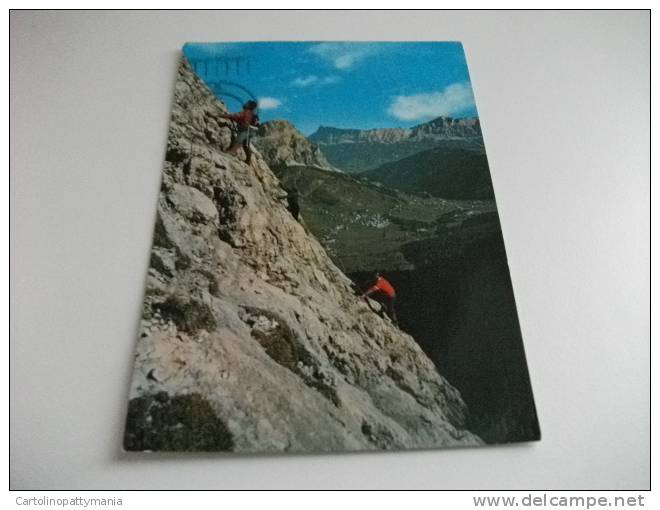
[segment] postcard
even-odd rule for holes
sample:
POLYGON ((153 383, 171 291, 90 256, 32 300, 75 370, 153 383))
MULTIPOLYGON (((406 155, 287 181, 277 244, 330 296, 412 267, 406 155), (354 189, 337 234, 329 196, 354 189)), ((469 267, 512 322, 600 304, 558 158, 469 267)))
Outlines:
POLYGON ((463 48, 459 42, 227 42, 185 44, 178 69, 158 203, 154 204, 155 224, 129 400, 123 448, 130 451, 326 452, 444 448, 538 440, 540 433, 482 130, 463 48))

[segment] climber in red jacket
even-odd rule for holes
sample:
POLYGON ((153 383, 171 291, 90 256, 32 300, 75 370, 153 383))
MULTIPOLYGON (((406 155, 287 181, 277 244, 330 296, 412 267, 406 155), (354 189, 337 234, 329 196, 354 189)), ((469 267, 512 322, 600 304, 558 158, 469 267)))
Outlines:
POLYGON ((251 100, 245 103, 241 112, 233 114, 222 114, 221 118, 232 120, 237 124, 237 134, 233 139, 231 144, 227 151, 235 156, 239 147, 242 146, 246 156, 246 164, 250 165, 252 152, 250 146, 250 130, 259 127, 259 118, 256 112, 257 106, 257 101, 251 100))
POLYGON ((384 278, 379 272, 376 272, 374 276, 374 281, 370 288, 361 295, 363 298, 374 295, 376 300, 380 302, 386 306, 387 312, 392 321, 397 325, 397 320, 395 311, 396 291, 389 281, 384 278))

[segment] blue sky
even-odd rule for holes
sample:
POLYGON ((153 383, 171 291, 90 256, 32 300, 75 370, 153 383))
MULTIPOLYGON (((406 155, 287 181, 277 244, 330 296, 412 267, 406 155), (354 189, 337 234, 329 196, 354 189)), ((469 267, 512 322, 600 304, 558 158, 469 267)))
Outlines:
MULTIPOLYGON (((189 60, 198 62, 196 69, 201 78, 208 82, 222 82, 221 89, 245 101, 250 96, 238 84, 259 99, 261 121, 284 118, 290 121, 307 136, 321 125, 345 128, 409 127, 443 115, 455 117, 472 117, 477 115, 462 45, 455 42, 420 42, 408 43, 390 42, 264 42, 260 43, 189 43, 184 46, 184 53, 189 60)), ((239 100, 225 94, 223 98, 232 111, 239 109, 239 100)))

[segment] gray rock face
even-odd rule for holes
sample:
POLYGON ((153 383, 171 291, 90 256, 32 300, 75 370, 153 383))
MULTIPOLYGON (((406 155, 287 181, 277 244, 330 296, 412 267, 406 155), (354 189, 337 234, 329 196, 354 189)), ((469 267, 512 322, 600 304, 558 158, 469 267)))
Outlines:
POLYGON ((312 166, 327 169, 333 169, 317 145, 311 142, 306 138, 289 122, 285 120, 274 120, 265 123, 259 128, 258 135, 254 141, 266 162, 272 168, 295 165, 312 166))
POLYGON ((414 340, 354 296, 349 279, 335 266, 317 240, 286 210, 278 180, 257 151, 250 166, 220 150, 229 144, 229 125, 217 116, 226 110, 184 62, 179 69, 152 252, 132 382, 124 445, 127 450, 228 450, 242 452, 323 451, 437 447, 481 444, 481 440, 466 429, 466 408, 458 392, 442 377, 414 340))

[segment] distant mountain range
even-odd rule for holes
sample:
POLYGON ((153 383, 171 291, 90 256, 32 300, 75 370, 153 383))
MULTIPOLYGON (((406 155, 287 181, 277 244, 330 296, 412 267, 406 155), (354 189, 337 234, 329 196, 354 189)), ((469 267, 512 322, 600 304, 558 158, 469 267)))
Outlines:
POLYGON ((448 117, 439 117, 431 121, 409 128, 381 128, 365 130, 353 129, 345 129, 321 126, 317 131, 308 137, 312 141, 320 145, 330 145, 342 143, 393 143, 403 141, 419 141, 428 139, 439 140, 444 140, 456 138, 481 138, 482 136, 478 118, 468 118, 456 119, 448 117))
POLYGON ((401 159, 416 153, 436 147, 455 148, 472 148, 483 149, 483 141, 478 118, 470 118, 456 119, 448 117, 440 117, 426 123, 410 128, 385 128, 364 130, 354 129, 343 129, 323 126, 307 138, 313 143, 317 144, 331 164, 347 172, 356 173, 376 168, 384 164, 401 159))

